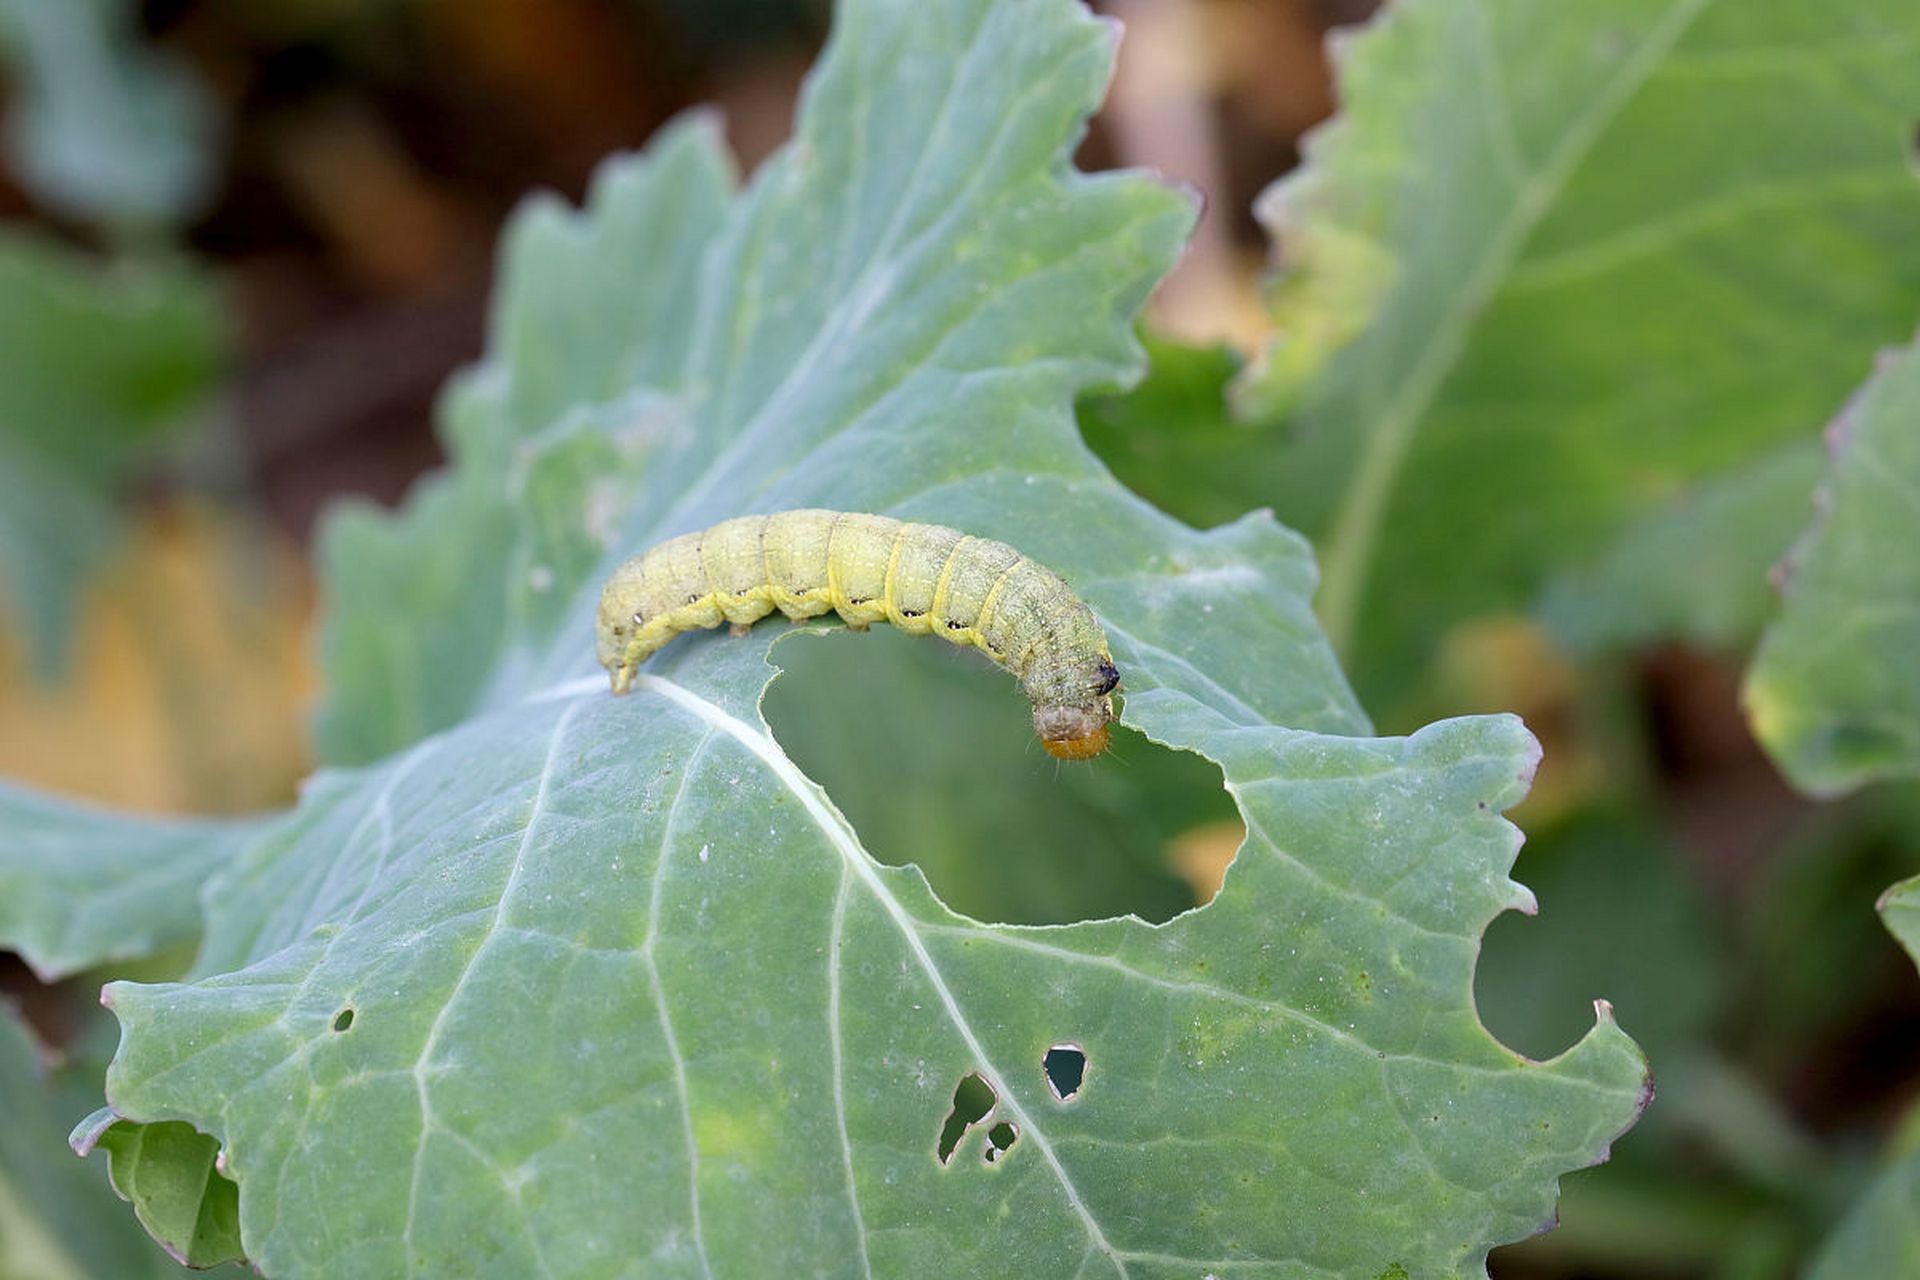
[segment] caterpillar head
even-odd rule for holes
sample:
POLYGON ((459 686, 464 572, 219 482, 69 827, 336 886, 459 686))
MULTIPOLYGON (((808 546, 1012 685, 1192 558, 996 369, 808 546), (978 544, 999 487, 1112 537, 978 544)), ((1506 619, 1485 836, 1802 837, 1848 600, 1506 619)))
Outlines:
POLYGON ((1101 652, 1095 660, 1051 675, 1043 692, 1034 698, 1034 727, 1045 749, 1056 758, 1071 760, 1089 759, 1105 751, 1109 738, 1109 723, 1114 715, 1111 694, 1121 679, 1108 654, 1101 652))

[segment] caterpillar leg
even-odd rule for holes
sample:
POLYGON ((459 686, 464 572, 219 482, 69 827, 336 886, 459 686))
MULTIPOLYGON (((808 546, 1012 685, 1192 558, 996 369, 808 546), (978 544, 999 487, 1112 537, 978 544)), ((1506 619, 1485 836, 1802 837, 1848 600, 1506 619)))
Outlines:
POLYGON ((751 632, 751 625, 746 623, 736 622, 729 625, 728 634, 733 638, 738 639, 747 637, 751 632))
POLYGON ((806 592, 776 592, 774 599, 775 606, 791 621, 799 622, 831 612, 833 607, 823 586, 806 592))
POLYGON ((761 586, 737 593, 717 592, 716 599, 724 619, 730 624, 730 634, 736 637, 746 634, 746 629, 774 611, 775 604, 770 587, 761 586))

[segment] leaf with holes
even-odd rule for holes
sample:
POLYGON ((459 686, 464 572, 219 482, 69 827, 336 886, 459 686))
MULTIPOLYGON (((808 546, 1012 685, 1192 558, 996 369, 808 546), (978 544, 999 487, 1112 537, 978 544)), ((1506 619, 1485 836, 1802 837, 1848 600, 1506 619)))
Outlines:
POLYGON ((1920 52, 1910 0, 1813 5, 1787 0, 1401 0, 1338 49, 1342 113, 1308 143, 1306 164, 1272 189, 1261 207, 1283 265, 1271 298, 1279 332, 1267 361, 1240 388, 1248 410, 1297 416, 1285 444, 1245 473, 1254 497, 1317 540, 1327 578, 1320 611, 1368 701, 1381 704, 1408 689, 1446 625, 1485 610, 1526 605, 1552 570, 1602 554, 1621 530, 1693 482, 1807 436, 1862 372, 1866 352, 1909 335, 1920 290, 1920 190, 1910 156, 1920 105, 1920 52))
POLYGON ((1920 344, 1887 355, 1875 376, 1829 430, 1832 461, 1815 520, 1783 568, 1784 606, 1767 630, 1745 685, 1745 703, 1757 735, 1796 786, 1815 794, 1840 793, 1877 778, 1920 774, 1920 556, 1920 430, 1920 344))
MULTIPOLYGON (((107 1087, 124 1126, 183 1120, 220 1141, 247 1257, 270 1276, 1085 1275, 1483 1275, 1487 1249, 1547 1225, 1559 1174, 1598 1161, 1645 1101, 1644 1062, 1607 1014, 1566 1054, 1541 1064, 1502 1049, 1474 1017, 1471 967, 1487 920, 1530 899, 1507 875, 1519 835, 1500 815, 1525 792, 1537 747, 1512 718, 1453 720, 1406 739, 1372 739, 1307 607, 1315 576, 1302 541, 1260 515, 1198 534, 1131 497, 1092 461, 1071 426, 1072 397, 1138 372, 1131 318, 1192 224, 1189 202, 1139 175, 1079 175, 1066 160, 1110 72, 1112 32, 1072 3, 847 1, 786 150, 716 206, 716 131, 698 119, 603 174, 582 214, 538 204, 512 230, 490 355, 450 402, 464 442, 453 475, 390 525, 355 516, 353 580, 380 584, 378 619, 349 595, 327 656, 334 683, 392 691, 404 712, 342 687, 329 723, 365 767, 322 772, 293 815, 213 876, 202 953, 188 982, 107 988, 125 1036, 107 1087), (628 698, 610 697, 593 653, 594 604, 606 572, 642 546, 738 514, 811 505, 883 512, 999 537, 1062 573, 1102 618, 1123 676, 1132 750, 1179 749, 1214 761, 1249 831, 1220 895, 1157 926, 1132 917, 1044 927, 984 924, 949 911, 917 868, 879 865, 835 802, 772 737, 759 709, 777 658, 882 643, 823 623, 681 637, 648 661, 628 698)), ((930 779, 958 797, 909 815, 962 828, 1006 798, 990 769, 947 775, 957 725, 915 716, 879 666, 855 669, 809 720, 837 726, 903 805, 930 779)), ((1087 828, 1002 825, 1013 851, 1079 840, 1094 875, 1104 850, 1087 828)))

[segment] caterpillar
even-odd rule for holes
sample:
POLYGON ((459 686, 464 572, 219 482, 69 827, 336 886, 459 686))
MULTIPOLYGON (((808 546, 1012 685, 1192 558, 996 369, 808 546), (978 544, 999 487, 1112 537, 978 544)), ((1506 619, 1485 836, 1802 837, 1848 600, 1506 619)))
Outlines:
POLYGON ((597 621, 598 656, 617 694, 627 693, 639 664, 680 632, 730 623, 736 636, 776 609, 794 621, 836 611, 854 631, 883 621, 912 634, 937 634, 955 644, 976 647, 1014 674, 1032 704, 1034 729, 1048 752, 1062 759, 1088 759, 1106 749, 1118 677, 1101 623, 1060 577, 1003 543, 934 524, 910 523, 878 515, 805 509, 727 520, 703 531, 674 537, 626 561, 612 575, 602 592, 597 621))

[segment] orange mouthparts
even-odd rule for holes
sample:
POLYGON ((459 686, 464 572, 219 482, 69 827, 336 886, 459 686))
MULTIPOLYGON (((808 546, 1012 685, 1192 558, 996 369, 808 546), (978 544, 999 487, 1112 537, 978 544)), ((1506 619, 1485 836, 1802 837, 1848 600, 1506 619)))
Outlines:
POLYGON ((1042 743, 1047 752, 1057 758, 1065 760, 1083 760, 1092 758, 1102 753, 1108 747, 1109 729, 1103 725, 1094 732, 1082 737, 1063 739, 1043 739, 1042 743))

